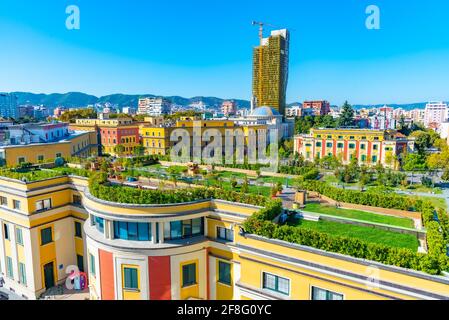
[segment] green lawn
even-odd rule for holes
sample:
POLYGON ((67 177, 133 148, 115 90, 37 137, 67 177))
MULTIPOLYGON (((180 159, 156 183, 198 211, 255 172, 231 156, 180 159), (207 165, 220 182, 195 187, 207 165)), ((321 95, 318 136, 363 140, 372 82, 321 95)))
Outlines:
POLYGON ((307 211, 319 213, 353 219, 395 226, 409 228, 414 228, 414 222, 410 219, 384 215, 362 211, 349 209, 342 209, 330 206, 327 206, 316 203, 310 203, 306 205, 304 210, 307 211))
POLYGON ((367 242, 386 245, 391 247, 406 248, 413 250, 414 252, 418 250, 419 242, 415 236, 411 235, 398 233, 374 228, 375 227, 366 227, 340 223, 337 222, 323 221, 316 222, 303 220, 300 220, 293 224, 300 228, 306 228, 322 232, 334 236, 339 236, 356 238, 367 242))

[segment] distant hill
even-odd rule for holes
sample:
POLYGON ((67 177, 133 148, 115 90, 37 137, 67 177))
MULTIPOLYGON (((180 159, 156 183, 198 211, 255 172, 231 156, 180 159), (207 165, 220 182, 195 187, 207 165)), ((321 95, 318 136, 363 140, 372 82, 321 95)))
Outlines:
MULTIPOLYGON (((120 107, 130 106, 131 107, 137 107, 139 98, 144 97, 157 97, 156 95, 148 94, 137 95, 115 94, 99 97, 78 92, 73 92, 62 94, 37 94, 25 92, 13 92, 18 98, 19 105, 27 104, 42 105, 52 108, 59 106, 63 106, 71 108, 81 107, 85 107, 90 104, 109 102, 120 107)), ((204 97, 200 96, 191 98, 186 98, 177 96, 164 97, 173 103, 184 106, 188 106, 189 104, 201 101, 207 105, 213 107, 217 107, 221 106, 222 102, 226 100, 235 100, 240 108, 250 108, 250 101, 237 99, 223 99, 215 97, 204 97)))
MULTIPOLYGON (((120 107, 137 107, 139 98, 144 97, 158 97, 157 95, 149 94, 134 95, 120 94, 114 94, 98 97, 79 92, 71 92, 63 94, 56 93, 52 94, 37 94, 25 92, 13 92, 18 98, 19 105, 27 104, 42 105, 52 108, 59 106, 64 106, 70 108, 74 108, 85 107, 90 104, 109 102, 120 107)), ((250 108, 250 101, 238 99, 224 99, 216 97, 210 97, 200 96, 189 98, 178 96, 165 96, 171 103, 183 106, 187 106, 193 103, 201 101, 207 105, 213 107, 217 107, 221 106, 222 102, 226 100, 234 100, 240 108, 250 108)), ((406 110, 411 110, 417 108, 425 108, 426 102, 418 102, 420 103, 400 104, 387 104, 389 106, 395 108, 402 108, 406 110)), ((356 109, 367 108, 378 108, 384 106, 385 104, 369 105, 356 104, 352 106, 356 109)), ((288 107, 295 105, 301 105, 300 102, 288 103, 288 107)))
POLYGON ((424 109, 427 103, 428 102, 419 102, 421 103, 401 104, 387 104, 367 105, 354 105, 352 106, 356 109, 369 108, 378 108, 382 107, 386 105, 390 107, 395 109, 397 108, 401 108, 405 110, 422 109, 424 109))

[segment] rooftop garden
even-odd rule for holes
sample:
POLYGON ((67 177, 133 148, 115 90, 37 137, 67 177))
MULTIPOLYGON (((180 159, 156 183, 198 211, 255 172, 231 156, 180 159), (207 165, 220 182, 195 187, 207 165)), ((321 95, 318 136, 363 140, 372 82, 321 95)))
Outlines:
POLYGON ((245 232, 269 238, 286 241, 359 258, 419 271, 437 275, 444 271, 449 271, 449 259, 447 255, 447 245, 449 241, 449 221, 447 213, 441 209, 437 209, 429 202, 402 196, 382 195, 374 196, 366 192, 351 190, 343 190, 329 186, 323 182, 307 181, 302 184, 303 189, 319 192, 338 201, 375 206, 406 210, 410 209, 422 212, 423 222, 427 230, 427 240, 428 250, 427 254, 417 252, 417 240, 391 233, 385 234, 380 230, 373 232, 361 227, 326 222, 290 221, 286 224, 279 224, 272 221, 282 212, 282 203, 278 201, 269 201, 265 208, 248 218, 244 225, 245 232))
POLYGON ((363 211, 351 209, 347 209, 337 208, 334 206, 325 205, 318 203, 309 203, 305 206, 304 211, 305 211, 327 215, 340 217, 364 221, 388 225, 406 228, 414 228, 414 223, 412 219, 385 215, 363 211))
POLYGON ((53 178, 57 177, 62 175, 60 173, 49 170, 34 169, 30 169, 23 171, 15 169, 5 168, 0 168, 0 176, 25 182, 33 182, 53 178))
POLYGON ((360 226, 329 221, 325 221, 321 220, 317 222, 298 219, 293 219, 289 221, 288 225, 310 230, 314 230, 321 233, 334 236, 353 238, 361 240, 365 242, 383 245, 391 247, 404 248, 412 250, 413 252, 417 252, 419 244, 418 239, 413 235, 394 232, 379 229, 371 227, 360 226))
POLYGON ((100 199, 113 202, 128 204, 165 204, 190 202, 199 200, 212 199, 212 198, 241 203, 263 206, 267 203, 268 199, 267 197, 246 193, 225 190, 217 188, 205 188, 207 187, 168 190, 153 190, 132 188, 124 186, 110 184, 105 173, 96 173, 90 177, 89 182, 90 191, 92 195, 100 199))

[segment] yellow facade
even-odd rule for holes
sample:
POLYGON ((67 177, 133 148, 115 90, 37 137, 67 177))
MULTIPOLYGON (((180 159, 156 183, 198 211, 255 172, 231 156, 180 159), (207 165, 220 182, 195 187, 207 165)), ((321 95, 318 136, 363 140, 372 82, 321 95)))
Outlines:
POLYGON ((218 200, 207 200, 184 204, 136 206, 103 202, 84 192, 87 182, 85 178, 61 177, 42 181, 27 183, 0 178, 3 187, 15 191, 15 196, 0 189, 0 195, 8 198, 7 209, 0 210, 0 224, 8 224, 10 233, 20 227, 23 234, 23 245, 16 244, 13 238, 6 239, 1 232, 3 244, 0 248, 0 262, 4 271, 5 257, 10 257, 25 265, 27 270, 27 285, 18 283, 16 264, 13 279, 6 278, 7 286, 30 298, 35 298, 45 291, 46 277, 44 266, 53 263, 53 275, 55 284, 64 282, 67 276, 65 270, 68 265, 77 265, 77 255, 83 256, 85 269, 89 274, 89 285, 92 299, 110 298, 136 300, 148 300, 158 291, 159 296, 168 299, 268 299, 311 300, 318 291, 321 295, 329 293, 344 300, 399 299, 441 299, 449 297, 449 279, 442 277, 436 277, 409 270, 382 265, 284 242, 242 233, 241 227, 246 218, 261 208, 218 200), (150 219, 152 237, 149 241, 137 243, 120 240, 120 246, 116 245, 113 235, 113 223, 115 215, 127 221, 140 221, 150 219), (178 220, 182 221, 204 217, 204 233, 196 238, 171 241, 164 232, 164 224, 178 220), (125 267, 135 270, 137 287, 125 288, 125 267), (195 264, 195 280, 185 283, 183 267, 195 264), (36 201, 50 198, 53 206, 46 211, 36 212, 36 201), (92 216, 104 216, 104 230, 101 234, 92 223, 92 216), (264 286, 267 276, 283 283, 278 291, 264 286), (75 222, 85 222, 83 237, 75 237, 75 222), (42 244, 42 229, 51 228, 51 242, 42 244), (22 202, 20 219, 14 209, 10 204, 13 198, 22 202), (72 204, 73 195, 81 195, 83 206, 72 204), (171 287, 157 287, 164 277, 171 287), (105 273, 104 257, 109 256, 110 262, 105 273), (90 268, 91 254, 95 265, 95 273, 90 268), (373 278, 382 280, 378 283, 369 280, 373 278), (159 240, 154 239, 157 232, 159 240), (153 260, 158 262, 152 267, 153 260), (161 275, 152 275, 156 271, 161 275))
POLYGON ((66 159, 73 157, 87 157, 98 152, 98 142, 95 134, 87 132, 62 141, 54 143, 46 143, 23 145, 1 147, 3 148, 5 165, 11 167, 16 166, 21 162, 40 163, 62 157, 66 159))

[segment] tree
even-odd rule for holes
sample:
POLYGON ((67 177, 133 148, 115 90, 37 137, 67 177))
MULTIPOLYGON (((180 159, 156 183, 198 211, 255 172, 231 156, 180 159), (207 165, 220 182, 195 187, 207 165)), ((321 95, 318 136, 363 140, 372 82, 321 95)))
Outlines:
POLYGON ((97 118, 97 114, 95 110, 92 108, 83 108, 85 109, 80 109, 69 111, 64 112, 59 118, 60 121, 67 122, 75 122, 76 119, 93 119, 97 118))
POLYGON ((122 155, 125 151, 125 146, 121 144, 119 144, 114 147, 114 152, 119 155, 122 155))
POLYGON ((416 154, 410 153, 405 156, 405 157, 403 161, 403 165, 402 168, 406 171, 423 171, 427 169, 426 160, 425 156, 421 154, 416 154))
POLYGON ((345 101, 344 105, 342 107, 342 112, 340 117, 338 121, 338 126, 343 127, 347 127, 354 126, 355 123, 354 118, 354 111, 352 107, 348 102, 349 101, 345 101))
POLYGON ((133 154, 136 156, 140 156, 144 155, 145 151, 145 147, 144 147, 141 145, 134 147, 133 154))

